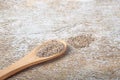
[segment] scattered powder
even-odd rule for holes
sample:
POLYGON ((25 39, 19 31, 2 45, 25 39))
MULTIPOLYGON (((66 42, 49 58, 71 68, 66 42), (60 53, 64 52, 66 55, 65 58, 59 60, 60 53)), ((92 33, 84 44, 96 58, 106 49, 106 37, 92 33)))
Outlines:
POLYGON ((41 44, 41 48, 37 55, 37 56, 42 57, 46 57, 50 56, 54 54, 56 54, 60 52, 64 49, 64 44, 55 40, 52 40, 47 43, 42 45, 41 44))
POLYGON ((79 48, 88 47, 91 42, 94 41, 94 37, 93 39, 91 35, 79 35, 77 36, 68 38, 67 42, 71 45, 76 48, 79 48))

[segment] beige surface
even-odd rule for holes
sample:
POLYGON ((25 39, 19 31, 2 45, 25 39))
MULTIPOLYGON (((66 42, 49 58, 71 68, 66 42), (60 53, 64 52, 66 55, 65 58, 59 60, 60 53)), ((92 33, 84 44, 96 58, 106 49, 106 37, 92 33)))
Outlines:
POLYGON ((9 80, 120 80, 120 0, 65 0, 67 1, 55 0, 50 1, 48 0, 0 0, 0 69, 4 68, 25 55, 32 49, 37 45, 44 41, 51 39, 63 39, 70 45, 66 53, 63 57, 41 64, 31 67, 8 79, 9 80), (78 45, 78 40, 80 45, 78 45))

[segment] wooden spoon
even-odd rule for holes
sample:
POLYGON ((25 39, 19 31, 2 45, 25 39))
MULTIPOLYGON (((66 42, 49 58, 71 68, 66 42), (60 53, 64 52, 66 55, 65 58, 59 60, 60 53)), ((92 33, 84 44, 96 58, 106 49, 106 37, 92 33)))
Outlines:
MULTIPOLYGON (((51 56, 43 57, 39 57, 35 54, 39 53, 37 52, 40 51, 41 48, 45 46, 39 45, 41 46, 38 46, 32 50, 29 54, 25 56, 21 59, 18 61, 17 61, 6 68, 2 70, 0 70, 0 80, 3 80, 11 76, 20 71, 33 65, 47 61, 55 58, 60 56, 65 53, 65 52, 67 48, 67 46, 65 42, 60 40, 60 41, 55 40, 58 42, 63 44, 64 46, 64 48, 59 52, 55 54, 49 55, 51 56)), ((45 45, 51 42, 52 41, 47 41, 49 42, 46 42, 42 45, 46 44, 45 45)))

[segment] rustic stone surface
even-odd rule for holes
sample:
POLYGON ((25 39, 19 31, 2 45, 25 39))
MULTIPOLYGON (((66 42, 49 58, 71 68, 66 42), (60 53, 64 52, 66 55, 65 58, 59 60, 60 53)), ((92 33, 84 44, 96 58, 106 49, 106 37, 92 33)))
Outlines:
POLYGON ((66 53, 63 57, 34 66, 27 69, 6 80, 120 80, 120 0, 65 0, 67 1, 55 0, 50 1, 48 0, 1 0, 0 3, 0 59, 0 70, 6 67, 17 60, 21 59, 25 55, 37 45, 45 41, 52 39, 63 39, 70 45, 66 53), (71 40, 79 36, 79 40, 72 43, 71 40), (80 47, 77 41, 80 41, 80 47))

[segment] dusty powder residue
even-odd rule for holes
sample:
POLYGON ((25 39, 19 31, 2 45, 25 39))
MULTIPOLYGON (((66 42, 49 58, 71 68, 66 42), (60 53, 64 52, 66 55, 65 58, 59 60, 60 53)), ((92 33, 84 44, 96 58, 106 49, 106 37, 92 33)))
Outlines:
POLYGON ((38 53, 37 52, 37 56, 42 57, 46 57, 50 56, 54 54, 56 54, 60 52, 64 49, 64 44, 60 42, 55 40, 52 40, 47 43, 42 45, 41 46, 41 47, 38 53))
POLYGON ((68 38, 67 42, 71 45, 76 48, 79 48, 88 47, 90 43, 94 41, 94 37, 93 39, 91 35, 79 35, 77 36, 68 38))

